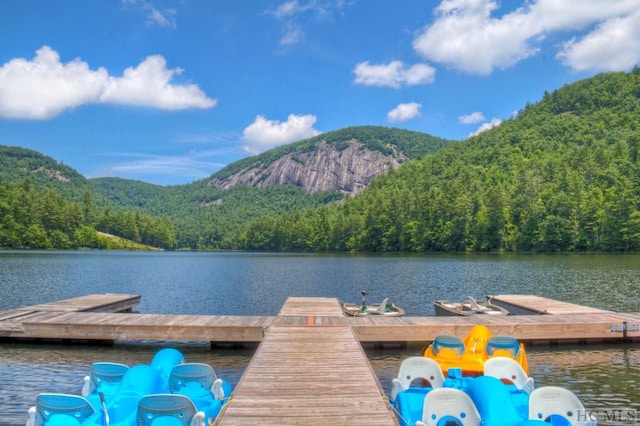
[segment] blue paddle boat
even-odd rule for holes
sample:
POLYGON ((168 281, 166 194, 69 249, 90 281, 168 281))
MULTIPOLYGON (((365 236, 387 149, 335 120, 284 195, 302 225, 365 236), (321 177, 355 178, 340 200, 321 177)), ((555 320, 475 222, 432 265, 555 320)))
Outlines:
POLYGON ((390 403, 397 415, 402 426, 466 426, 470 425, 497 426, 571 425, 578 426, 595 426, 598 422, 590 416, 580 401, 571 391, 559 387, 547 386, 535 389, 533 378, 527 376, 516 361, 507 357, 497 357, 486 363, 483 376, 463 376, 460 368, 449 368, 446 379, 438 363, 433 360, 422 357, 409 357, 402 362, 397 377, 393 379, 390 395, 390 403))
POLYGON ((29 411, 27 426, 124 426, 170 424, 190 426, 198 426, 212 423, 232 393, 232 386, 223 379, 217 378, 212 367, 206 364, 186 362, 181 352, 172 348, 165 348, 155 354, 150 364, 143 364, 130 367, 122 364, 99 362, 92 365, 89 376, 85 377, 82 396, 51 393, 38 394, 35 405, 29 411))

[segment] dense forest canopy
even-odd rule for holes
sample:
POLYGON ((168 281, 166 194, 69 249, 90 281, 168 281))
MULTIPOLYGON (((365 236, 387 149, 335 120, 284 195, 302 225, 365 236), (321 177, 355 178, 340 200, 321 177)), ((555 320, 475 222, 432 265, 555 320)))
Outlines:
POLYGON ((421 252, 426 251, 638 251, 640 247, 640 68, 630 73, 606 73, 565 87, 544 97, 537 105, 528 105, 514 118, 506 121, 496 128, 465 141, 450 145, 420 160, 408 162, 389 175, 378 179, 361 195, 341 205, 328 206, 312 211, 263 218, 251 223, 238 244, 248 249, 323 251, 421 252))
POLYGON ((38 153, 20 148, 0 147, 0 248, 56 248, 105 247, 96 236, 97 230, 162 248, 304 251, 418 252, 440 251, 639 251, 640 243, 640 68, 628 73, 606 73, 568 85, 523 108, 516 116, 480 135, 454 143, 420 133, 370 126, 348 128, 282 147, 233 163, 210 178, 184 185, 165 187, 134 181, 111 178, 87 180, 72 169, 38 153), (309 194, 292 185, 252 188, 240 185, 224 190, 207 184, 215 177, 223 177, 254 164, 267 164, 290 152, 312 150, 320 140, 339 148, 355 138, 374 150, 400 150, 409 160, 385 176, 380 176, 360 195, 345 199, 338 190, 309 194))

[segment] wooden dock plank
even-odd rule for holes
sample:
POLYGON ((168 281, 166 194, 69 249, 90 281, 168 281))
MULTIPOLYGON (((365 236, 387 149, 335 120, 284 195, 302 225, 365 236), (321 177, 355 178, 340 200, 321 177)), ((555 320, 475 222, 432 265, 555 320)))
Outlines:
POLYGON ((268 331, 235 390, 233 398, 217 419, 216 425, 316 425, 339 424, 395 425, 397 421, 362 349, 350 328, 346 326, 329 328, 312 326, 302 327, 272 326, 268 331))
POLYGON ((88 312, 117 312, 130 311, 134 305, 139 304, 141 295, 117 294, 92 294, 74 298, 53 302, 31 306, 30 309, 40 311, 65 311, 88 312))
POLYGON ((532 295, 495 295, 490 297, 491 302, 507 308, 512 307, 519 308, 533 313, 559 315, 566 314, 579 314, 605 312, 611 312, 595 308, 548 298, 532 295))

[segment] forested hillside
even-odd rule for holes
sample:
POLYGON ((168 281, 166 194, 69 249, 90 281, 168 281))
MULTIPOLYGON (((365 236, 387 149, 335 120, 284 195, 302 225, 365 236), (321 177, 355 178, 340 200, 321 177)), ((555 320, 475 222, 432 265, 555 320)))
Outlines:
MULTIPOLYGON (((229 165, 208 178, 185 185, 162 187, 141 182, 111 178, 90 179, 90 183, 98 193, 121 206, 131 209, 137 209, 150 215, 171 217, 176 227, 178 247, 193 249, 235 249, 242 248, 238 235, 245 230, 247 224, 260 217, 269 217, 283 213, 310 210, 344 199, 345 193, 337 186, 331 186, 327 189, 307 191, 295 184, 262 185, 269 173, 276 173, 268 167, 284 158, 295 159, 279 169, 284 174, 292 174, 291 169, 300 165, 305 153, 319 152, 320 146, 327 146, 340 153, 356 142, 360 147, 357 155, 367 156, 372 152, 395 158, 398 165, 411 158, 418 158, 435 151, 452 142, 423 133, 373 126, 360 126, 333 131, 308 139, 276 148, 256 156, 249 157, 229 165), (231 185, 219 185, 215 183, 242 180, 235 177, 247 172, 252 169, 253 180, 231 185)), ((377 165, 369 165, 369 173, 375 176, 388 172, 387 162, 382 161, 377 165)), ((351 157, 349 167, 356 170, 355 160, 351 157)), ((319 172, 308 167, 307 174, 313 175, 319 172)), ((336 159, 327 167, 335 167, 336 159)))
POLYGON ((385 177, 379 178, 363 193, 341 205, 332 205, 312 211, 266 217, 253 222, 239 240, 239 246, 246 249, 323 251, 423 252, 432 251, 636 251, 640 249, 640 69, 636 67, 631 73, 606 73, 567 86, 550 94, 546 92, 540 103, 526 106, 515 118, 505 121, 498 127, 462 142, 449 145, 434 154, 405 164, 385 177))
POLYGON ((0 147, 0 248, 109 248, 97 236, 97 230, 145 244, 170 249, 218 249, 300 251, 419 252, 432 251, 639 251, 640 243, 640 67, 629 73, 605 73, 545 94, 539 103, 527 105, 513 118, 490 130, 465 141, 451 142, 414 132, 376 127, 354 127, 332 132, 236 162, 208 178, 186 185, 165 187, 114 178, 87 180, 72 169, 38 153, 20 148, 0 147), (303 155, 319 148, 339 162, 344 151, 351 149, 349 162, 360 149, 366 155, 379 154, 378 175, 359 196, 341 190, 307 191, 296 185, 257 185, 268 180, 274 163, 280 162, 277 172, 285 176, 293 163, 298 178, 309 158, 303 155), (248 171, 258 178, 250 184, 240 183, 248 171))
POLYGON ((110 202, 94 191, 85 178, 74 170, 48 157, 34 151, 16 147, 0 146, 0 249, 39 249, 110 248, 108 239, 98 237, 97 231, 117 235, 135 242, 172 250, 176 245, 176 233, 173 223, 166 217, 154 217, 133 209, 124 209, 110 202))

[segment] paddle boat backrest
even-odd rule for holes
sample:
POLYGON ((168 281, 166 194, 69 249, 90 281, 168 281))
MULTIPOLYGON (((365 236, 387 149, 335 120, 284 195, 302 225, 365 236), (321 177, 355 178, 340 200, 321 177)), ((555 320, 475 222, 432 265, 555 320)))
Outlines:
POLYGON ((520 344, 518 340, 512 336, 500 335, 494 335, 496 336, 491 336, 487 342, 485 350, 489 357, 496 356, 509 356, 516 359, 519 355, 520 349, 520 344))
POLYGON ((518 362, 511 358, 505 357, 494 357, 487 360, 484 365, 484 375, 496 378, 502 381, 506 381, 512 383, 517 389, 522 390, 530 394, 534 388, 534 380, 531 376, 529 378, 518 362))
POLYGON ((90 375, 85 377, 82 392, 82 396, 87 396, 93 393, 101 392, 106 395, 112 395, 116 393, 123 377, 129 369, 127 365, 109 362, 96 362, 91 365, 90 375))
POLYGON ((79 425, 88 418, 95 414, 95 409, 87 399, 81 396, 55 393, 40 393, 36 399, 36 405, 29 410, 29 417, 26 424, 28 426, 39 426, 49 424, 73 426, 79 425))
POLYGON ((462 356, 465 350, 465 346, 462 340, 458 337, 454 335, 448 334, 441 334, 437 335, 431 345, 433 354, 437 356, 448 357, 453 357, 457 358, 462 356))
POLYGON ((212 391, 213 385, 217 378, 214 370, 210 365, 202 363, 183 363, 175 366, 172 370, 169 377, 169 388, 171 393, 176 393, 182 388, 189 386, 197 386, 212 391))
POLYGON ((189 426, 205 426, 205 415, 202 411, 198 411, 192 401, 186 396, 174 394, 153 394, 143 397, 139 402, 137 412, 137 426, 144 426, 176 425, 189 426))
POLYGON ((529 404, 529 419, 533 420, 546 421, 553 416, 559 416, 569 421, 572 426, 597 426, 597 420, 587 411, 582 403, 574 393, 565 388, 554 386, 544 386, 534 390, 530 395, 529 404))
POLYGON ((367 313, 372 314, 383 314, 386 312, 386 308, 388 303, 389 298, 385 298, 378 306, 374 308, 370 307, 367 307, 367 313))
POLYGON ((441 368, 437 362, 431 359, 420 356, 406 358, 401 364, 397 378, 392 378, 392 386, 390 394, 391 401, 395 401, 398 393, 407 390, 415 380, 426 380, 433 389, 443 387, 444 379, 444 375, 441 368))
POLYGON ((416 422, 416 426, 436 426, 446 424, 452 424, 462 426, 480 426, 481 422, 481 416, 472 400, 466 393, 461 390, 453 388, 439 388, 433 390, 427 394, 424 401, 423 410, 422 421, 416 422))

